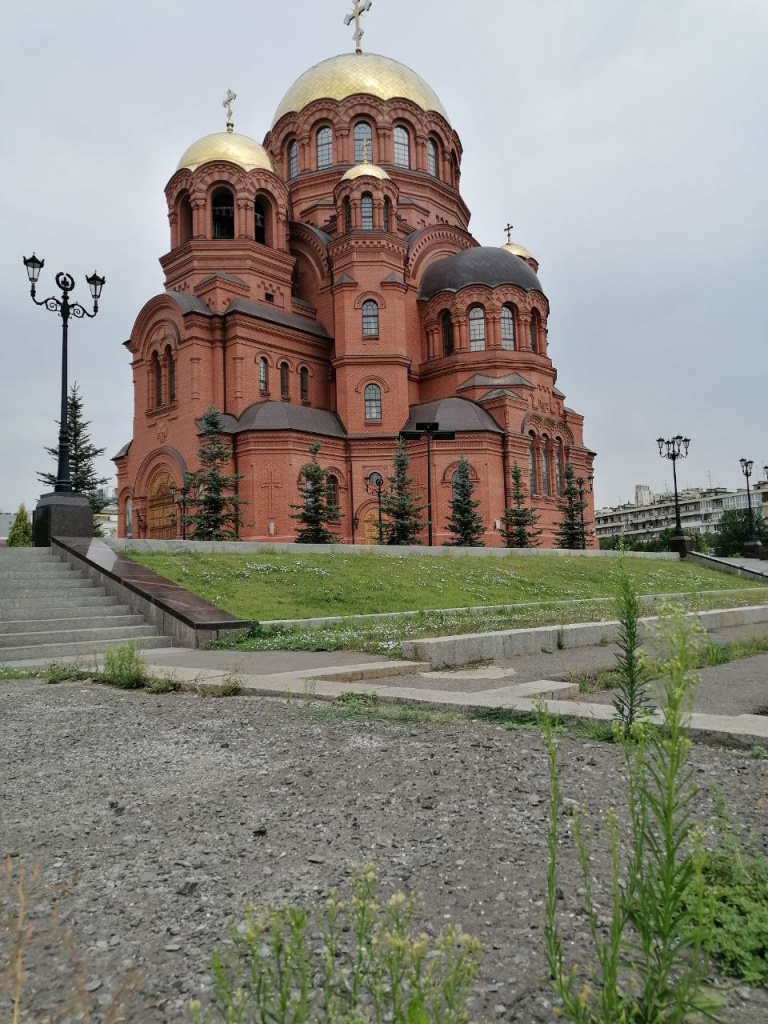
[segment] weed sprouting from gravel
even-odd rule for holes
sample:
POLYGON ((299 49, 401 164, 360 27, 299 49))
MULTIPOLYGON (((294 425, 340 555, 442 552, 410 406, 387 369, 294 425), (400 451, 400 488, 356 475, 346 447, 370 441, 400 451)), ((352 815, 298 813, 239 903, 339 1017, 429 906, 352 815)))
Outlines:
POLYGON ((206 698, 220 698, 236 696, 240 695, 242 691, 242 681, 239 675, 235 672, 231 672, 222 679, 220 683, 216 684, 199 684, 196 687, 196 693, 200 696, 206 698))
POLYGON ((134 689, 143 687, 147 679, 146 663, 136 649, 135 643, 131 640, 124 644, 106 648, 103 657, 103 667, 98 677, 101 681, 110 683, 124 689, 134 689))
POLYGON ((52 661, 43 672, 42 677, 44 681, 50 684, 58 684, 62 682, 77 681, 87 678, 90 674, 86 672, 77 662, 69 664, 52 661))

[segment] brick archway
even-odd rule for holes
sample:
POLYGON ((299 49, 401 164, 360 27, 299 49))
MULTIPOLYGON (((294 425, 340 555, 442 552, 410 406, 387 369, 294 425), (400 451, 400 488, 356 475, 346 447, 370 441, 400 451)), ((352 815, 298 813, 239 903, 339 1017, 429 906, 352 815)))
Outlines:
POLYGON ((173 476, 166 470, 161 470, 153 479, 149 490, 148 513, 148 535, 150 539, 175 539, 177 534, 174 502, 172 498, 171 485, 175 482, 173 476))

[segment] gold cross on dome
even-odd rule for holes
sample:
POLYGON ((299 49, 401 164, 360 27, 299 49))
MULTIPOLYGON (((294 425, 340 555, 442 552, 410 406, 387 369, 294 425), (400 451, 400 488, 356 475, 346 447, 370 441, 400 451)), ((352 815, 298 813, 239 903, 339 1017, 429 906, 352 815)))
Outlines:
POLYGON ((227 132, 233 132, 234 124, 232 114, 232 106, 237 97, 235 93, 230 89, 228 89, 225 99, 222 103, 222 107, 226 108, 227 114, 227 132))
POLYGON ((507 244, 511 243, 511 233, 514 227, 511 223, 507 223, 509 224, 503 229, 507 234, 507 244))
POLYGON ((348 26, 354 21, 355 25, 355 31, 353 36, 356 46, 356 53, 362 53, 361 42, 364 32, 361 26, 361 15, 371 9, 372 4, 372 0, 354 0, 354 8, 352 12, 345 17, 344 24, 348 26))

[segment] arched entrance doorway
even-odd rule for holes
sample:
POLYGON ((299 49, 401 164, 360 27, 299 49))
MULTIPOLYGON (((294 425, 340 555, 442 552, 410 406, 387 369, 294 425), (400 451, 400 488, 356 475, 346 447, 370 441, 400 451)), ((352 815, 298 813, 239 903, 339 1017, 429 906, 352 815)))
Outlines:
POLYGON ((177 534, 175 510, 171 489, 174 479, 170 473, 163 471, 155 477, 150 488, 148 533, 149 539, 175 539, 177 534))

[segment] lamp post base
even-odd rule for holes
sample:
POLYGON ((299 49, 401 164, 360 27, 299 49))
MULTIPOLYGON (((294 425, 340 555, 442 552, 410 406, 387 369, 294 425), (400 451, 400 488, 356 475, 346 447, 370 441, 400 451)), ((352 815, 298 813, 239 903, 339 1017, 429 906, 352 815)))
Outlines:
POLYGON ((682 535, 671 535, 668 546, 670 551, 678 553, 681 558, 685 558, 688 552, 692 550, 692 543, 689 537, 682 535))
POLYGON ((742 551, 742 557, 758 559, 765 557, 765 549, 759 540, 749 540, 744 545, 742 551))
POLYGON ((73 492, 53 492, 40 497, 33 515, 33 545, 37 547, 48 547, 51 543, 51 537, 93 537, 93 515, 88 500, 84 495, 73 492))

